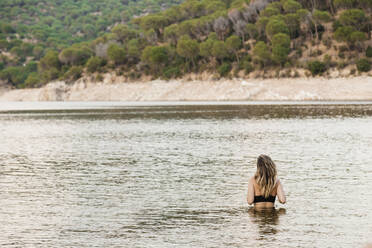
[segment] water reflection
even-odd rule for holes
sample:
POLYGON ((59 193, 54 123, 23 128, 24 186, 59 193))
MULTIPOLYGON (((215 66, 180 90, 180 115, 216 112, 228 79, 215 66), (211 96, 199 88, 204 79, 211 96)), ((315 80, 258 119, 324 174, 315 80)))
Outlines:
POLYGON ((279 219, 281 215, 285 215, 286 213, 286 209, 284 208, 274 209, 276 208, 264 209, 258 209, 253 207, 248 209, 248 211, 251 221, 257 225, 259 234, 260 234, 260 239, 267 239, 270 235, 274 235, 278 232, 277 227, 279 223, 279 219))
POLYGON ((204 225, 206 226, 221 225, 229 221, 232 217, 236 217, 241 216, 244 212, 246 208, 236 208, 206 209, 208 210, 198 209, 181 208, 173 207, 168 207, 166 210, 162 209, 153 209, 149 208, 144 210, 141 210, 134 214, 136 222, 133 226, 137 229, 141 230, 145 229, 149 229, 155 232, 161 229, 176 228, 182 226, 200 226, 204 225))

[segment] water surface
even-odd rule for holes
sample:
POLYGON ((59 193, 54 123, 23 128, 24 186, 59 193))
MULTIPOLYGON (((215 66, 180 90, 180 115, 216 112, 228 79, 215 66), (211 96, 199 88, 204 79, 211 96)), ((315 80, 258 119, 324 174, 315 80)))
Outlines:
POLYGON ((364 102, 350 104, 341 102, 319 103, 236 103, 144 103, 12 103, 0 104, 0 247, 287 247, 360 247, 371 241, 372 225, 372 177, 372 104, 364 102), (276 211, 257 212, 247 206, 245 200, 248 179, 255 171, 255 157, 262 153, 269 154, 276 161, 279 175, 284 185, 288 200, 286 205, 276 204, 276 211))

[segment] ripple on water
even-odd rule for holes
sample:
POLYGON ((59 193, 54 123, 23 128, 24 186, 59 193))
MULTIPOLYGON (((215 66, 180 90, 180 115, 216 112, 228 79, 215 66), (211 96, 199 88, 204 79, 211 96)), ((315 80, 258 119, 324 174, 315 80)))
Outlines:
POLYGON ((0 246, 6 247, 248 247, 331 247, 361 247, 370 240, 369 235, 372 229, 370 204, 372 198, 371 167, 372 159, 370 151, 372 140, 370 106, 324 106, 317 108, 310 106, 218 106, 191 106, 131 108, 122 108, 88 111, 56 111, 0 114, 0 246), (245 202, 248 178, 255 172, 255 157, 262 153, 270 154, 277 163, 279 175, 285 187, 288 200, 287 206, 276 204, 276 210, 260 212, 248 207, 245 202))

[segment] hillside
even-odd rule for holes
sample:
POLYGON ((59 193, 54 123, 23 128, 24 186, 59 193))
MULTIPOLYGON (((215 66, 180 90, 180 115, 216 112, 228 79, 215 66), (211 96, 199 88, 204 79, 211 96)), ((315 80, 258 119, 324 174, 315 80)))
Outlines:
MULTIPOLYGON (((111 31, 89 42, 74 43, 70 47, 49 49, 36 63, 27 63, 23 66, 15 67, 3 62, 4 69, 0 72, 0 78, 17 87, 38 87, 52 80, 61 79, 71 83, 84 75, 90 75, 97 81, 102 81, 102 73, 109 72, 134 80, 147 76, 166 79, 181 77, 186 74, 208 72, 224 77, 236 76, 243 77, 251 75, 258 77, 300 77, 299 71, 305 71, 306 76, 324 75, 335 69, 340 70, 347 68, 351 75, 370 72, 371 66, 372 49, 369 45, 371 40, 372 0, 333 0, 322 1, 318 0, 308 1, 283 0, 279 1, 257 0, 188 0, 183 3, 160 12, 131 19, 128 23, 115 25, 111 31)), ((15 59, 23 53, 2 48, 2 52, 15 59)), ((85 25, 97 25, 96 21, 92 20, 85 25)), ((76 33, 67 31, 72 36, 76 33)))
MULTIPOLYGON (((19 87, 25 87, 24 82, 31 73, 30 79, 37 77, 37 62, 50 50, 60 51, 74 44, 90 41, 109 32, 113 26, 119 23, 126 23, 134 17, 160 11, 172 5, 180 3, 180 0, 107 0, 103 1, 95 0, 15 0, 0 0, 0 71, 7 67, 9 73, 2 73, 2 78, 4 78, 12 84, 19 87), (11 78, 9 74, 14 74, 11 78)), ((89 52, 83 56, 90 56, 89 52)))

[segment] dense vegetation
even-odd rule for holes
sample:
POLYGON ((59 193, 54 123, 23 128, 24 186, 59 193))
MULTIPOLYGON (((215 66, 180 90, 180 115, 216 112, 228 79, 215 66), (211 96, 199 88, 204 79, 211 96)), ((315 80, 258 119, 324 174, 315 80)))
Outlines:
POLYGON ((30 87, 39 86, 51 80, 59 78, 69 81, 74 81, 85 73, 95 75, 97 81, 101 79, 100 73, 110 71, 135 79, 145 74, 168 79, 181 76, 187 73, 208 71, 217 73, 222 76, 243 73, 248 74, 254 71, 279 70, 286 69, 290 72, 300 68, 307 69, 311 75, 323 74, 333 67, 341 69, 351 65, 361 72, 368 72, 371 68, 372 48, 367 45, 371 42, 372 16, 372 0, 283 0, 279 1, 257 0, 187 0, 181 4, 160 12, 147 15, 132 19, 126 24, 117 24, 106 34, 107 24, 119 21, 124 16, 132 16, 125 7, 115 8, 115 1, 107 1, 101 5, 97 3, 95 8, 109 4, 114 11, 104 16, 118 20, 103 21, 100 15, 85 15, 84 8, 92 7, 85 1, 56 1, 56 5, 65 10, 64 4, 81 4, 82 8, 76 9, 74 25, 68 25, 61 16, 68 11, 59 12, 55 10, 55 19, 46 16, 35 22, 29 16, 30 28, 17 22, 15 16, 27 19, 22 13, 23 7, 14 13, 9 6, 24 3, 33 3, 36 9, 39 1, 28 0, 10 1, 6 1, 8 8, 2 15, 1 31, 0 49, 11 54, 2 57, 0 77, 18 87, 30 87), (23 41, 19 38, 8 41, 4 39, 15 33, 25 37, 38 40, 36 44, 23 41), (92 38, 98 34, 102 36, 88 42, 80 42, 92 38), (60 37, 65 42, 55 42, 55 36, 60 37), (46 39, 41 33, 52 34, 46 39), (60 29, 61 33, 51 31, 56 31, 60 29))
MULTIPOLYGON (((60 51, 74 44, 89 41, 105 34, 115 25, 119 23, 126 23, 136 16, 151 13, 158 12, 168 7, 181 2, 180 0, 106 0, 104 1, 96 0, 0 0, 0 71, 6 68, 5 72, 0 73, 2 78, 19 87, 27 86, 31 86, 32 84, 25 85, 26 80, 39 84, 41 73, 37 69, 37 64, 41 57, 45 56, 49 50, 60 51)), ((61 74, 61 71, 57 72, 50 72, 51 79, 61 74)), ((48 76, 42 81, 49 80, 48 76)), ((88 56, 87 53, 82 56, 88 56)))

